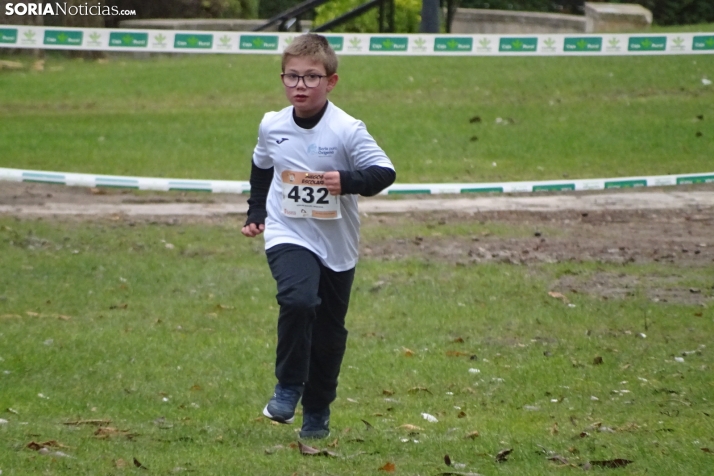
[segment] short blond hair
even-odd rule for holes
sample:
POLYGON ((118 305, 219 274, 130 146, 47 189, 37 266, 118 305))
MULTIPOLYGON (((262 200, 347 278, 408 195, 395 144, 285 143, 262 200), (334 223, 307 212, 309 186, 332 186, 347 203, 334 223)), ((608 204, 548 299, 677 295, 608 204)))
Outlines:
POLYGON ((338 59, 336 53, 329 44, 328 40, 324 36, 312 33, 297 36, 284 51, 282 55, 282 71, 285 72, 285 66, 290 59, 297 57, 309 58, 322 63, 328 76, 337 73, 338 59))

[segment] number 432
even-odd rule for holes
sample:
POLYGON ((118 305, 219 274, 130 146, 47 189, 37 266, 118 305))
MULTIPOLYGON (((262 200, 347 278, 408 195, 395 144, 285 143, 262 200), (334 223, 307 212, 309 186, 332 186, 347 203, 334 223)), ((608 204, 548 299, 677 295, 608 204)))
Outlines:
POLYGON ((311 187, 302 187, 302 192, 299 186, 294 186, 288 194, 288 198, 292 199, 295 202, 301 201, 304 203, 309 204, 314 202, 320 204, 329 204, 329 201, 327 200, 328 192, 327 188, 319 188, 315 190, 311 187), (316 202, 315 201, 315 192, 319 195, 316 202))

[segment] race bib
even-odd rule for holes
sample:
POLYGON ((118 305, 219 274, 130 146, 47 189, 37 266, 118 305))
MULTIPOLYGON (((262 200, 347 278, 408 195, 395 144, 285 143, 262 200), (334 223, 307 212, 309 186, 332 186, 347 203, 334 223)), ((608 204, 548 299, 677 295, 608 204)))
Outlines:
POLYGON ((281 175, 283 184, 282 199, 282 209, 285 216, 296 218, 337 219, 341 218, 341 213, 339 196, 330 195, 324 184, 324 172, 312 172, 284 171, 281 175))

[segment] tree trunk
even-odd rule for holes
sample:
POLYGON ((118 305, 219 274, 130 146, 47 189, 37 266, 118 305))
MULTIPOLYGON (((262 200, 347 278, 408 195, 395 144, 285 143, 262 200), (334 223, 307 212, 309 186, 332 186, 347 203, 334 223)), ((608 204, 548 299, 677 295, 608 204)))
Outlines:
MULTIPOLYGON (((6 5, 9 3, 17 4, 26 2, 9 1, 5 0, 0 0, 0 24, 9 25, 28 26, 44 26, 44 18, 40 15, 6 15, 6 5)), ((44 57, 44 50, 36 49, 20 49, 14 48, 12 49, 3 49, 4 52, 11 54, 17 54, 28 53, 39 58, 44 57)))
MULTIPOLYGON (((87 8, 93 6, 98 6, 103 3, 99 0, 66 0, 67 10, 67 14, 62 19, 62 25, 69 27, 98 28, 105 28, 105 23, 103 15, 79 15, 69 15, 70 7, 83 5, 87 5, 87 8)), ((75 58, 95 59, 105 57, 106 53, 99 51, 70 51, 69 56, 75 58)))

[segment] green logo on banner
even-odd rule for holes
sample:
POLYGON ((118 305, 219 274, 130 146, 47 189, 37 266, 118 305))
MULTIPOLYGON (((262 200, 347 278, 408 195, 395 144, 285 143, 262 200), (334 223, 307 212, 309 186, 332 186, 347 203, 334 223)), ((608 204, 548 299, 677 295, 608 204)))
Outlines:
POLYGON ((555 51, 555 45, 556 43, 554 39, 550 37, 543 41, 544 45, 544 50, 553 51, 555 51))
POLYGON ((230 45, 231 39, 228 35, 224 35, 220 38, 219 39, 220 43, 219 46, 223 48, 230 48, 230 45))
POLYGON ((146 47, 148 44, 148 33, 129 33, 113 32, 110 34, 109 45, 111 47, 146 47))
POLYGON ((369 49, 371 51, 387 51, 406 52, 408 47, 408 37, 371 37, 369 49))
POLYGON ((275 35, 241 35, 240 40, 240 50, 278 50, 279 37, 275 35))
POLYGON ((503 191, 503 187, 481 187, 479 188, 463 188, 459 191, 462 193, 490 193, 497 192, 502 193, 503 191))
POLYGON ((527 37, 525 38, 500 38, 499 51, 504 52, 537 52, 538 37, 527 37))
POLYGON ((160 34, 154 36, 155 45, 154 46, 162 47, 166 47, 166 41, 167 37, 164 35, 160 33, 160 34))
POLYGON ((469 52, 473 50, 473 38, 467 37, 437 37, 435 40, 434 51, 464 52, 469 52))
POLYGON ((622 181, 615 181, 605 182, 604 189, 616 188, 629 188, 647 186, 647 180, 624 180, 622 181))
POLYGON ((211 49, 213 45, 213 34, 182 34, 178 33, 175 35, 174 48, 199 49, 211 49))
POLYGON ((342 51, 344 46, 344 37, 340 36, 328 36, 326 37, 328 41, 328 42, 334 51, 342 51))
POLYGON ((601 52, 603 41, 602 37, 584 37, 582 38, 565 38, 564 47, 564 52, 601 52))
POLYGON ((564 184, 541 185, 537 185, 533 186, 533 192, 546 191, 575 191, 575 184, 569 183, 562 183, 564 184))
POLYGON ((46 30, 44 37, 44 45, 78 46, 82 44, 83 36, 83 31, 70 31, 50 30, 46 30))
POLYGON ((714 36, 695 36, 693 40, 693 44, 692 49, 695 50, 714 50, 714 36))
POLYGON ((660 36, 656 37, 630 37, 628 44, 628 51, 664 51, 666 48, 667 40, 667 36, 660 36))
POLYGON ((13 44, 17 42, 18 36, 18 29, 0 29, 0 43, 13 44))
POLYGON ((714 175, 700 175, 702 176, 682 177, 678 177, 676 181, 677 185, 684 184, 710 183, 714 183, 714 175))

